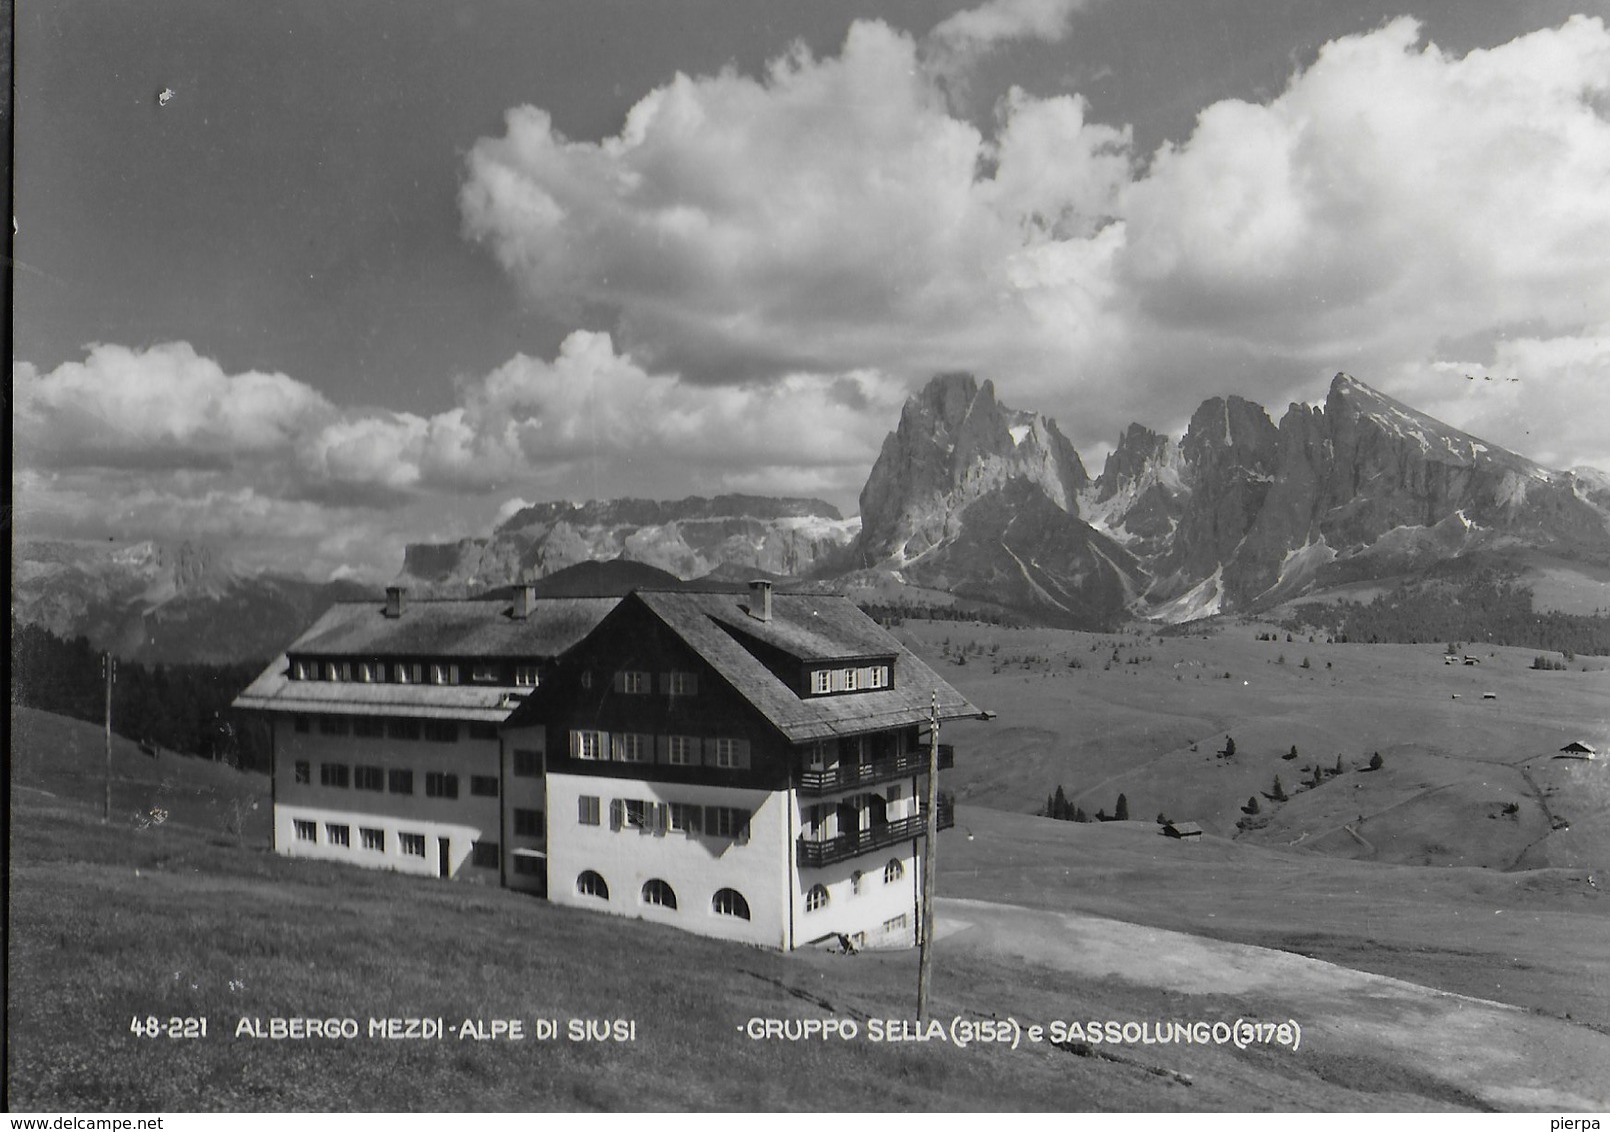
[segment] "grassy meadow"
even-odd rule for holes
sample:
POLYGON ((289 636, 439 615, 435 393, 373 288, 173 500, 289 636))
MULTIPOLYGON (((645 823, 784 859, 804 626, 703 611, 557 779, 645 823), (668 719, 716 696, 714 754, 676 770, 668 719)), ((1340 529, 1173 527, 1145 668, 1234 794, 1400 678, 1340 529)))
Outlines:
POLYGON ((1572 739, 1610 750, 1610 657, 1578 657, 1566 671, 1534 671, 1535 650, 1464 645, 1480 665, 1444 664, 1444 645, 1338 644, 1298 637, 1259 623, 1219 624, 1204 635, 1168 636, 1011 629, 978 624, 907 621, 899 631, 924 655, 939 656, 942 674, 998 720, 950 724, 946 733, 959 749, 950 784, 962 801, 1007 811, 1038 812, 1058 785, 1090 815, 1113 812, 1124 793, 1132 819, 1152 821, 1158 813, 1255 844, 1298 845, 1315 852, 1399 864, 1610 868, 1610 759, 1580 764, 1552 757, 1572 739), (1288 801, 1270 799, 1277 774, 1288 801), (1385 765, 1367 770, 1377 751, 1385 765), (1220 757, 1233 737, 1235 756, 1220 757), (1256 796, 1260 813, 1244 812, 1256 796))
MULTIPOLYGON (((559 908, 503 890, 286 859, 180 823, 102 825, 92 806, 21 787, 13 793, 8 1100, 11 1110, 461 1110, 866 1109, 1234 1110, 1243 1108, 1402 1109, 1465 1107, 1468 1099, 1375 1067, 1211 1046, 1085 1056, 1063 1048, 955 1047, 947 1043, 753 1042, 739 1030, 749 1018, 855 1018, 912 1018, 916 954, 779 954, 698 938, 662 926, 559 908), (394 1017, 525 1019, 631 1019, 638 1025, 632 1042, 261 1040, 233 1035, 241 1019, 394 1017), (144 1016, 208 1018, 205 1040, 137 1037, 129 1023, 144 1016)), ((1222 1016, 1223 1004, 1154 992, 1112 979, 1072 985, 1052 971, 940 953, 934 981, 934 1016, 1222 1016)))
MULTIPOLYGON (((103 755, 99 728, 14 708, 7 1085, 12 1109, 467 1110, 809 1109, 1340 1110, 1480 1109, 1490 1104, 1391 1055, 1315 1044, 1300 1055, 1234 1047, 1010 1048, 865 1041, 867 1020, 913 1016, 916 953, 781 955, 548 904, 507 891, 279 858, 267 850, 268 786, 262 777, 115 743, 113 822, 100 822, 103 755), (353 1017, 557 1019, 558 1041, 267 1041, 233 1036, 241 1018, 353 1017), (862 1041, 753 1042, 740 1030, 748 1018, 855 1018, 862 1041), (207 1016, 205 1040, 136 1037, 131 1018, 207 1016), (568 1019, 635 1019, 633 1042, 568 1042, 568 1019)), ((1226 624, 1199 636, 1102 635, 909 620, 899 631, 996 721, 951 724, 958 826, 940 839, 940 896, 1092 916, 1280 950, 1518 1009, 1581 1056, 1610 1034, 1610 766, 1551 758, 1571 738, 1610 748, 1610 661, 1584 657, 1565 672, 1531 671, 1532 651, 1467 647, 1483 664, 1444 666, 1441 648, 1255 639, 1271 626, 1226 624), (1125 793, 1133 821, 1087 825, 1031 816, 1059 784, 1092 815, 1125 793), (1157 812, 1203 824, 1208 836, 1185 843, 1160 836, 1157 812), (1288 800, 1266 798, 1278 773, 1288 800)), ((1216 1018, 1239 1009, 1235 999, 1111 975, 1089 977, 940 940, 934 981, 936 1017, 1216 1018)))

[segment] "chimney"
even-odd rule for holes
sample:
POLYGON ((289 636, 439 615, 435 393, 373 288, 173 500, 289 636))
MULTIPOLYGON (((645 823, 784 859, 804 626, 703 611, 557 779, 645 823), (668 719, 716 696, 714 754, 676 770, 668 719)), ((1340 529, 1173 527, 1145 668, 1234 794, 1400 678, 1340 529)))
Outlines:
POLYGON ((384 615, 389 618, 400 618, 404 612, 406 591, 403 587, 392 586, 386 588, 386 602, 384 615))
POLYGON ((758 579, 748 582, 751 595, 748 609, 749 615, 762 622, 769 622, 772 617, 772 583, 767 580, 758 579))
POLYGON ((513 619, 523 620, 528 619, 533 609, 535 600, 534 587, 529 585, 515 586, 511 615, 513 619))

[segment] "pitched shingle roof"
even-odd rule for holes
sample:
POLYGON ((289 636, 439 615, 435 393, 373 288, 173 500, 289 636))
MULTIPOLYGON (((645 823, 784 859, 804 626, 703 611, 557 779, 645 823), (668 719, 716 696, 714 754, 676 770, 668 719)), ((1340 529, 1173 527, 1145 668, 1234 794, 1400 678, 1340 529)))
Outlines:
POLYGON ((579 641, 622 599, 615 597, 590 598, 537 598, 527 619, 513 618, 508 604, 496 601, 432 600, 409 602, 400 617, 386 618, 381 602, 337 602, 286 651, 291 654, 334 657, 439 656, 446 658, 503 657, 555 657, 579 641))
POLYGON ((638 600, 712 666, 723 679, 793 743, 926 722, 935 693, 941 720, 975 716, 979 710, 892 636, 841 595, 777 594, 772 597, 772 620, 765 624, 748 615, 746 599, 732 594, 640 591, 627 600, 638 600), (831 696, 799 697, 728 631, 729 627, 766 641, 804 661, 894 657, 892 688, 831 696))
POLYGON ((306 680, 290 680, 287 657, 281 656, 233 701, 234 708, 296 713, 454 719, 501 723, 519 703, 518 693, 509 688, 480 685, 440 686, 306 680))
POLYGON ((242 692, 232 706, 245 709, 334 714, 360 714, 503 721, 518 703, 508 687, 465 684, 456 686, 290 680, 287 655, 339 657, 440 657, 445 659, 506 658, 551 659, 574 645, 598 624, 621 598, 537 598, 527 619, 512 618, 508 604, 494 601, 424 601, 409 603, 400 617, 386 618, 381 602, 337 602, 242 692))

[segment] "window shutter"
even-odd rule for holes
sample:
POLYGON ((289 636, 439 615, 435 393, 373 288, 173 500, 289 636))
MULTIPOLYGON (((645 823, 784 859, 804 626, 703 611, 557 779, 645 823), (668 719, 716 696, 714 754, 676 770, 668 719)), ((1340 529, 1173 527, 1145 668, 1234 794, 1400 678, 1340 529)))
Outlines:
POLYGON ((653 761, 663 764, 668 763, 668 736, 661 734, 656 734, 653 739, 653 761))
POLYGON ((750 824, 751 814, 745 813, 741 815, 740 823, 736 831, 735 843, 740 845, 747 844, 750 839, 750 824))
POLYGON ((613 690, 618 693, 623 693, 625 690, 625 672, 619 670, 613 673, 612 684, 613 690))
POLYGON ((659 689, 662 694, 669 695, 672 693, 672 672, 662 672, 658 674, 659 684, 659 689))
POLYGON ((653 806, 652 820, 654 836, 663 837, 668 829, 668 805, 664 803, 658 803, 653 806))
POLYGON ((735 761, 734 765, 741 768, 748 769, 750 765, 750 741, 741 739, 733 742, 735 761))
POLYGON ((570 757, 574 759, 579 757, 580 753, 581 743, 580 733, 573 729, 570 733, 570 757))
POLYGON ((616 761, 623 761, 623 735, 617 734, 610 737, 608 752, 608 757, 616 761))
POLYGON ((688 831, 691 834, 703 833, 703 811, 701 807, 694 805, 686 806, 687 813, 688 831))
POLYGON ((618 832, 624 824, 624 803, 620 798, 611 799, 610 815, 611 829, 618 832))

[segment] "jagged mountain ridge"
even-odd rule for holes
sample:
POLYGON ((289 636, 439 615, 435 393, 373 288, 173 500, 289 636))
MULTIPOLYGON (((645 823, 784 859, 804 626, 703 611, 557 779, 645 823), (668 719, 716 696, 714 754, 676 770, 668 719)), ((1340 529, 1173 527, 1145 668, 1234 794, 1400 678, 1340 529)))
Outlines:
MULTIPOLYGON (((1292 403, 1276 425, 1259 405, 1232 395, 1202 401, 1183 436, 1170 438, 1137 423, 1127 428, 1094 481, 1053 419, 997 402, 992 383, 949 373, 909 398, 861 493, 862 517, 847 519, 822 500, 731 497, 538 503, 512 515, 487 538, 409 547, 399 581, 421 594, 479 593, 518 581, 534 581, 577 563, 620 559, 654 566, 682 579, 802 578, 895 605, 914 588, 1020 612, 1029 619, 1078 628, 1111 628, 1132 615, 1176 621, 1219 612, 1253 610, 1349 582, 1419 575, 1450 559, 1537 553, 1559 562, 1610 566, 1610 476, 1589 467, 1558 472, 1440 422, 1339 373, 1321 406, 1292 403)), ((333 600, 375 596, 374 587, 244 572, 203 544, 97 544, 20 540, 14 546, 13 617, 146 660, 236 660, 271 655, 333 600)))
POLYGON ((824 500, 725 495, 668 501, 637 499, 542 503, 523 508, 498 526, 491 536, 445 544, 415 544, 407 547, 400 583, 431 593, 464 592, 521 581, 534 581, 581 562, 623 559, 654 566, 687 581, 720 568, 749 569, 772 575, 799 576, 814 570, 824 558, 843 550, 855 536, 860 522, 846 519, 824 500))
POLYGON ((889 583, 991 603, 1051 624, 1104 630, 1134 615, 1171 620, 1266 606, 1331 585, 1422 570, 1448 558, 1523 547, 1610 562, 1610 478, 1593 471, 1557 472, 1452 428, 1339 373, 1321 407, 1292 403, 1277 425, 1262 406, 1238 396, 1208 397, 1177 439, 1131 424, 1094 481, 1053 418, 1000 403, 992 383, 954 372, 937 376, 908 399, 862 490, 860 524, 819 501, 732 496, 664 502, 641 500, 538 504, 514 515, 486 539, 410 548, 402 582, 445 593, 537 578, 577 562, 618 558, 651 564, 685 579, 709 574, 791 576, 888 599, 889 583))
POLYGON ((1276 427, 1259 407, 1236 398, 1208 400, 1195 414, 1184 438, 1160 443, 1145 429, 1127 431, 1086 499, 1098 527, 1142 557, 1152 575, 1144 609, 1168 617, 1265 606, 1329 585, 1419 570, 1445 558, 1522 548, 1594 562, 1610 559, 1610 513, 1601 472, 1557 472, 1438 421, 1340 373, 1319 408, 1294 402, 1276 427), (1159 514, 1174 526, 1171 536, 1159 537, 1159 514))
POLYGON ((1132 554, 1079 518, 1078 498, 1091 484, 1082 460, 1051 417, 1010 408, 996 399, 993 383, 959 373, 940 375, 906 401, 898 426, 886 439, 860 498, 863 527, 841 564, 860 572, 851 582, 870 586, 868 575, 887 575, 902 583, 983 600, 1030 613, 1035 619, 1076 628, 1111 628, 1136 593, 1143 577, 1132 554))
POLYGON ((228 663, 272 657, 335 601, 371 596, 372 588, 348 581, 318 582, 288 575, 244 572, 216 548, 197 542, 164 543, 145 541, 129 544, 19 539, 13 546, 12 616, 19 624, 38 624, 66 640, 83 635, 95 646, 128 658, 161 663, 228 663))

